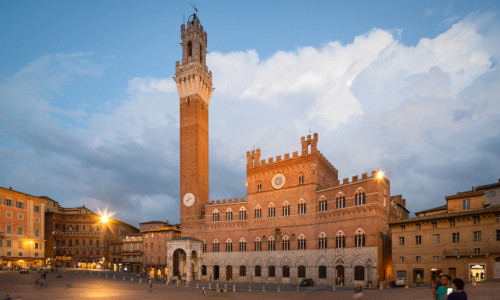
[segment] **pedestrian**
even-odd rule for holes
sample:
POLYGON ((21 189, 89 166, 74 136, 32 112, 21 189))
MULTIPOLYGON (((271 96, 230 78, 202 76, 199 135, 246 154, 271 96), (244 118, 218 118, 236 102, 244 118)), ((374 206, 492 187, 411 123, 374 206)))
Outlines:
POLYGON ((448 275, 443 275, 441 278, 441 287, 440 285, 436 292, 437 300, 446 300, 447 296, 448 295, 453 292, 453 288, 451 284, 451 277, 448 275))
POLYGON ((455 291, 448 295, 447 300, 467 300, 467 295, 465 291, 464 290, 464 282, 463 280, 459 278, 455 278, 454 280, 453 278, 452 285, 454 290, 455 291))
POLYGON ((484 271, 481 271, 480 278, 481 276, 481 281, 484 281, 484 271))
POLYGON ((152 282, 150 282, 149 287, 149 292, 152 293, 152 282))
POLYGON ((362 288, 360 285, 357 285, 354 292, 353 299, 363 299, 364 293, 363 295, 362 288))
POLYGON ((202 294, 205 295, 206 293, 206 288, 204 285, 202 289, 202 294))
POLYGON ((437 290, 441 284, 441 279, 443 275, 440 273, 435 280, 432 288, 433 292, 434 298, 437 299, 437 295, 436 294, 437 290))

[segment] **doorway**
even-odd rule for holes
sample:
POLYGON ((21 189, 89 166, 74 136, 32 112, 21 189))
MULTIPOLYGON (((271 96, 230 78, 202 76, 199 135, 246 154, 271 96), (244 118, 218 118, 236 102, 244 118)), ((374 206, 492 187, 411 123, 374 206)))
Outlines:
POLYGON ((226 266, 226 281, 232 281, 232 267, 233 266, 230 265, 226 266))
POLYGON ((216 264, 213 268, 214 280, 218 280, 219 278, 219 266, 217 265, 216 264))
POLYGON ((494 278, 500 278, 500 257, 496 257, 494 260, 494 278))
POLYGON ((336 282, 338 285, 345 284, 344 280, 344 266, 340 265, 337 265, 336 267, 336 271, 337 275, 336 282))

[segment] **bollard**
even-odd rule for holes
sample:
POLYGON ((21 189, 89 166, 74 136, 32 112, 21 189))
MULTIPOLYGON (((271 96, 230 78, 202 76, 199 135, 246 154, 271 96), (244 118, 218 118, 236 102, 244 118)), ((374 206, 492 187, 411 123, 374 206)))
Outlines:
POLYGON ((199 289, 199 285, 197 281, 196 285, 196 289, 199 289))
POLYGON ((189 282, 186 282, 186 287, 189 287, 189 282))
POLYGON ((113 279, 116 279, 116 275, 113 275, 113 279))
POLYGON ((405 289, 409 289, 409 283, 406 279, 405 284, 405 289))
POLYGON ((380 282, 379 287, 380 290, 383 290, 383 282, 380 282))
POLYGON ((265 291, 265 285, 263 285, 262 290, 263 294, 265 291))
POLYGON ((211 283, 209 283, 208 288, 208 290, 211 290, 211 283))
POLYGON ((280 291, 280 286, 278 285, 277 290, 278 294, 280 291))
POLYGON ((142 284, 142 278, 140 278, 139 281, 140 284, 142 284))
POLYGON ((132 276, 130 279, 131 283, 132 282, 134 281, 132 276))
POLYGON ((224 287, 224 292, 227 293, 227 284, 225 284, 224 287))
POLYGON ((176 281, 176 286, 179 287, 179 280, 176 281))
POLYGON ((125 281, 125 276, 123 276, 123 281, 125 281))
POLYGON ((219 290, 219 285, 217 282, 216 287, 216 291, 218 294, 219 290))
POLYGON ((340 286, 343 287, 343 282, 341 282, 340 286))
POLYGON ((108 274, 106 274, 105 278, 107 279, 108 278, 108 274))
POLYGON ((251 290, 251 285, 249 285, 249 293, 253 292, 251 290))
POLYGON ((233 293, 236 292, 236 288, 234 283, 233 286, 233 293))
POLYGON ((165 281, 166 286, 168 286, 168 280, 165 281))
POLYGON ((336 291, 336 287, 334 283, 332 287, 332 292, 335 292, 336 291))
POLYGON ((297 292, 301 293, 300 292, 300 285, 298 285, 297 288, 297 292))

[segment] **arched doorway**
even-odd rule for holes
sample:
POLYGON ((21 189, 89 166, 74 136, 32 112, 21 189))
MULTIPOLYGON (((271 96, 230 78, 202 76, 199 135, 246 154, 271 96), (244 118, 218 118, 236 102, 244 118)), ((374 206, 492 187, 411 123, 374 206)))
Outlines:
POLYGON ((232 267, 233 266, 230 265, 226 266, 226 281, 232 281, 232 267))
POLYGON ((337 275, 336 282, 339 286, 341 283, 345 284, 344 271, 344 266, 340 265, 337 265, 336 268, 336 273, 337 275))
POLYGON ((181 249, 178 249, 174 251, 173 256, 173 271, 172 276, 176 276, 180 279, 182 279, 181 277, 186 275, 186 255, 185 251, 181 249))
POLYGON ((217 265, 216 264, 213 268, 213 278, 214 280, 218 280, 219 278, 219 266, 217 265))

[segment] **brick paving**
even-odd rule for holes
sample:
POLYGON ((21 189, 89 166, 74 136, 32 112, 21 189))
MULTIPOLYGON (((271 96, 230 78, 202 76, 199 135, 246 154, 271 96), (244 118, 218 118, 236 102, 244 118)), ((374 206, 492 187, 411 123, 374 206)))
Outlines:
MULTIPOLYGON (((264 299, 272 298, 276 300, 283 299, 289 300, 314 298, 315 299, 352 299, 353 290, 349 288, 338 289, 334 292, 325 290, 331 287, 318 287, 297 293, 295 287, 280 286, 281 292, 276 292, 276 286, 266 286, 266 291, 262 293, 262 284, 257 284, 250 294, 248 290, 232 293, 232 283, 228 283, 228 293, 217 293, 213 291, 207 291, 207 295, 202 295, 201 289, 195 289, 196 283, 192 284, 188 287, 178 287, 174 285, 166 286, 159 282, 154 281, 153 292, 149 294, 149 285, 145 283, 140 284, 135 277, 132 283, 127 276, 125 282, 121 276, 114 281, 108 272, 92 272, 92 276, 72 271, 62 273, 49 273, 47 277, 48 287, 42 287, 35 285, 35 281, 40 278, 39 274, 20 274, 16 272, 2 271, 0 275, 0 299, 4 298, 7 293, 14 299, 99 299, 168 299, 175 298, 176 300, 187 299, 221 298, 232 299, 264 299), (72 282, 72 288, 67 287, 68 280, 72 282), (55 278, 60 274, 65 278, 55 278), (104 277, 96 277, 97 273, 104 277), (107 273, 108 279, 104 278, 107 273)), ((400 288, 381 290, 365 290, 365 299, 433 299, 429 286, 408 289, 400 288)), ((466 290, 469 295, 469 299, 498 299, 498 291, 500 291, 500 282, 482 283, 475 287, 466 285, 466 290)), ((243 284, 238 284, 242 287, 249 285, 243 284)), ((220 287, 224 287, 224 283, 220 283, 220 287)))

